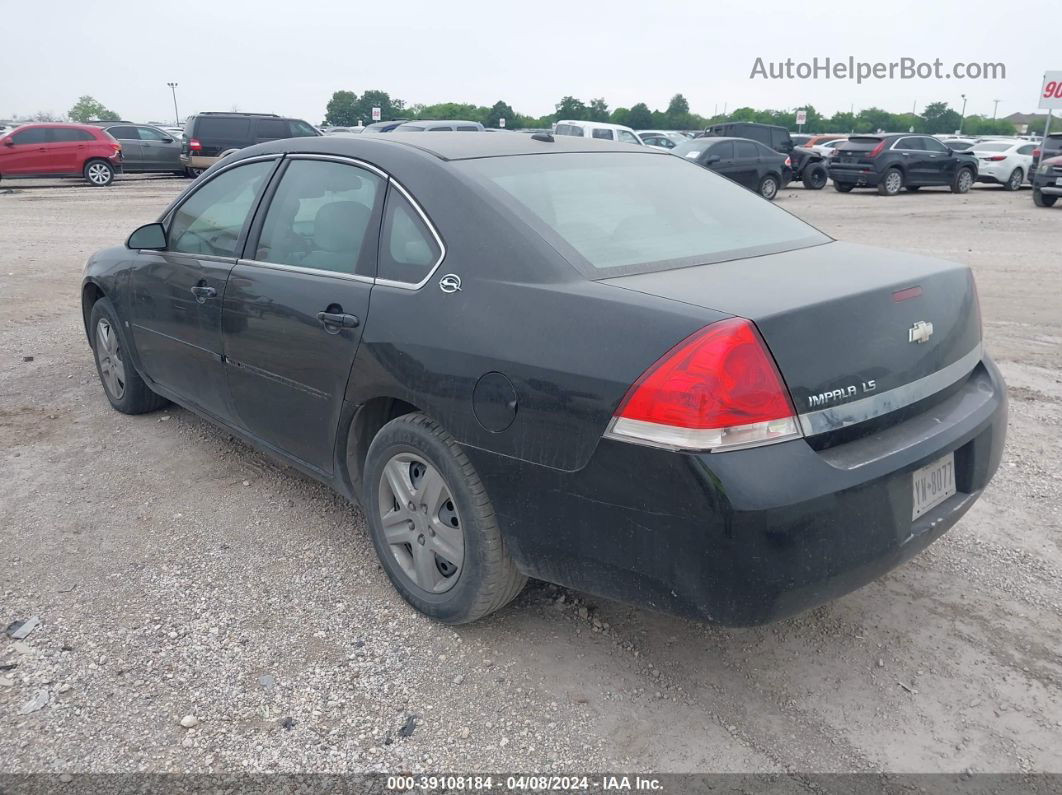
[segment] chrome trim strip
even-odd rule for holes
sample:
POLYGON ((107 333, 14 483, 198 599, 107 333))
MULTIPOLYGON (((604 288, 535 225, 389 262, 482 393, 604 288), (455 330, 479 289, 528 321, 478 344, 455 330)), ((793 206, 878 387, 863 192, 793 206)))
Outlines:
POLYGON ((346 164, 352 164, 366 169, 381 177, 385 180, 389 178, 388 174, 379 168, 365 161, 356 158, 339 155, 312 154, 310 153, 289 153, 285 156, 290 160, 302 159, 307 160, 320 160, 340 162, 346 164))
POLYGON ((952 385, 973 371, 983 357, 983 344, 979 343, 974 349, 953 363, 925 377, 896 388, 852 402, 805 413, 797 417, 804 435, 811 436, 862 422, 908 406, 932 395, 952 385))
POLYGON ((385 286, 414 291, 418 290, 428 283, 439 268, 446 256, 446 247, 441 237, 424 211, 407 190, 391 176, 388 181, 400 192, 416 211, 425 225, 431 233, 440 249, 440 256, 428 273, 420 282, 414 284, 386 279, 377 278, 374 283, 378 286, 385 286))
POLYGON ((254 260, 254 259, 245 258, 238 260, 237 265, 247 265, 267 269, 300 273, 317 276, 322 276, 370 284, 374 284, 374 279, 367 276, 320 269, 254 260))

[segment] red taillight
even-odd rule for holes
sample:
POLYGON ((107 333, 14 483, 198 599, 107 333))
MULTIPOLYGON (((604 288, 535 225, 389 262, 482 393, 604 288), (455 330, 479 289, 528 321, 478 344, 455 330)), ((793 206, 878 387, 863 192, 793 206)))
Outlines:
POLYGON ((868 158, 874 158, 884 150, 886 142, 887 141, 883 140, 868 153, 868 158))
POLYGON ((200 142, 196 139, 192 138, 189 142, 189 149, 192 151, 200 151, 202 147, 200 142))
POLYGON ((1035 148, 1032 153, 1032 156, 1034 160, 1038 159, 1040 157, 1041 153, 1041 149, 1039 148, 1035 148))
POLYGON ((794 410, 781 377, 755 327, 747 319, 734 318, 709 325, 687 338, 657 361, 628 391, 614 417, 607 435, 614 438, 675 449, 714 450, 761 444, 796 437, 799 432, 794 410))
POLYGON ((992 156, 986 159, 990 161, 1004 161, 1007 157, 1003 155, 995 155, 997 156, 992 156))
POLYGON ((784 165, 791 168, 792 166, 791 157, 787 156, 784 161, 784 165))

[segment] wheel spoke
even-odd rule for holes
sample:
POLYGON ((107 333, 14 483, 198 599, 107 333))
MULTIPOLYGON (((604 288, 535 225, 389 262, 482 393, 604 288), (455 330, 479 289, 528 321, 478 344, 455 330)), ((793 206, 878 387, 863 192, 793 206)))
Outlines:
POLYGON ((401 507, 407 507, 412 501, 413 491, 408 472, 408 464, 396 458, 388 462, 384 470, 384 475, 394 498, 401 507))
POLYGON ((435 533, 430 542, 438 555, 448 561, 456 567, 460 568, 463 562, 463 535, 460 527, 454 527, 436 517, 430 524, 435 533))
POLYGON ((429 517, 435 516, 444 502, 449 499, 449 494, 446 488, 445 483, 440 473, 433 467, 429 465, 421 481, 420 486, 415 496, 420 505, 426 507, 426 512, 429 517))
POLYGON ((435 559, 434 551, 427 546, 414 542, 412 546, 413 552, 413 560, 416 582, 422 588, 428 591, 434 591, 440 578, 435 559))
POLYGON ((381 517, 381 523, 386 540, 391 544, 406 544, 415 542, 414 534, 410 527, 409 511, 403 506, 397 510, 393 510, 381 517))

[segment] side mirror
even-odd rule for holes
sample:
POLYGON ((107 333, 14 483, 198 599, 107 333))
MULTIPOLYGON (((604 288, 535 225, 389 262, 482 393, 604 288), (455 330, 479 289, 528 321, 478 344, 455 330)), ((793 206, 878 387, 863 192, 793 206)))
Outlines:
POLYGON ((709 155, 705 161, 705 165, 712 165, 721 161, 721 155, 709 155))
POLYGON ((4 145, 9 147, 14 146, 13 136, 8 136, 3 139, 4 145))
POLYGON ((166 233, 165 229, 161 223, 149 223, 138 228, 130 235, 126 242, 126 247, 130 249, 143 250, 163 250, 167 247, 166 233))

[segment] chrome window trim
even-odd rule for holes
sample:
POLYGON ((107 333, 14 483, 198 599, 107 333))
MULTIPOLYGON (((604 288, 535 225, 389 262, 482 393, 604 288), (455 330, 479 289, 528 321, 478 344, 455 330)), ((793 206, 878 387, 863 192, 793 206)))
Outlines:
POLYGON ((284 153, 274 153, 272 154, 255 156, 239 160, 235 162, 221 167, 214 172, 202 183, 198 185, 198 179, 186 188, 186 193, 178 197, 178 202, 169 208, 158 221, 166 227, 167 237, 169 233, 169 226, 172 222, 174 213, 195 194, 202 190, 204 186, 226 171, 238 166, 251 163, 270 160, 279 160, 284 157, 284 153))
MULTIPOLYGON (((440 250, 440 256, 424 278, 416 283, 404 282, 380 278, 375 278, 375 285, 384 286, 413 291, 419 290, 430 281, 441 265, 446 256, 446 247, 441 237, 428 217, 419 204, 405 188, 392 177, 388 177, 389 183, 396 188, 415 210, 428 230, 434 238, 440 250)), ((382 223, 381 226, 381 245, 383 245, 382 236, 382 223)))
POLYGON ((804 436, 808 437, 860 423, 905 407, 924 399, 954 384, 974 370, 983 357, 983 344, 979 343, 974 349, 953 363, 929 375, 893 389, 855 401, 801 414, 797 417, 804 436))
POLYGON ((372 277, 335 271, 283 264, 257 260, 248 258, 242 258, 238 260, 237 265, 246 265, 266 269, 299 273, 315 276, 322 276, 363 283, 372 284, 376 281, 372 277))
POLYGON ((372 164, 357 158, 339 155, 304 153, 290 153, 285 156, 291 160, 319 160, 339 162, 364 168, 382 178, 386 181, 390 179, 390 175, 376 166, 372 164))

